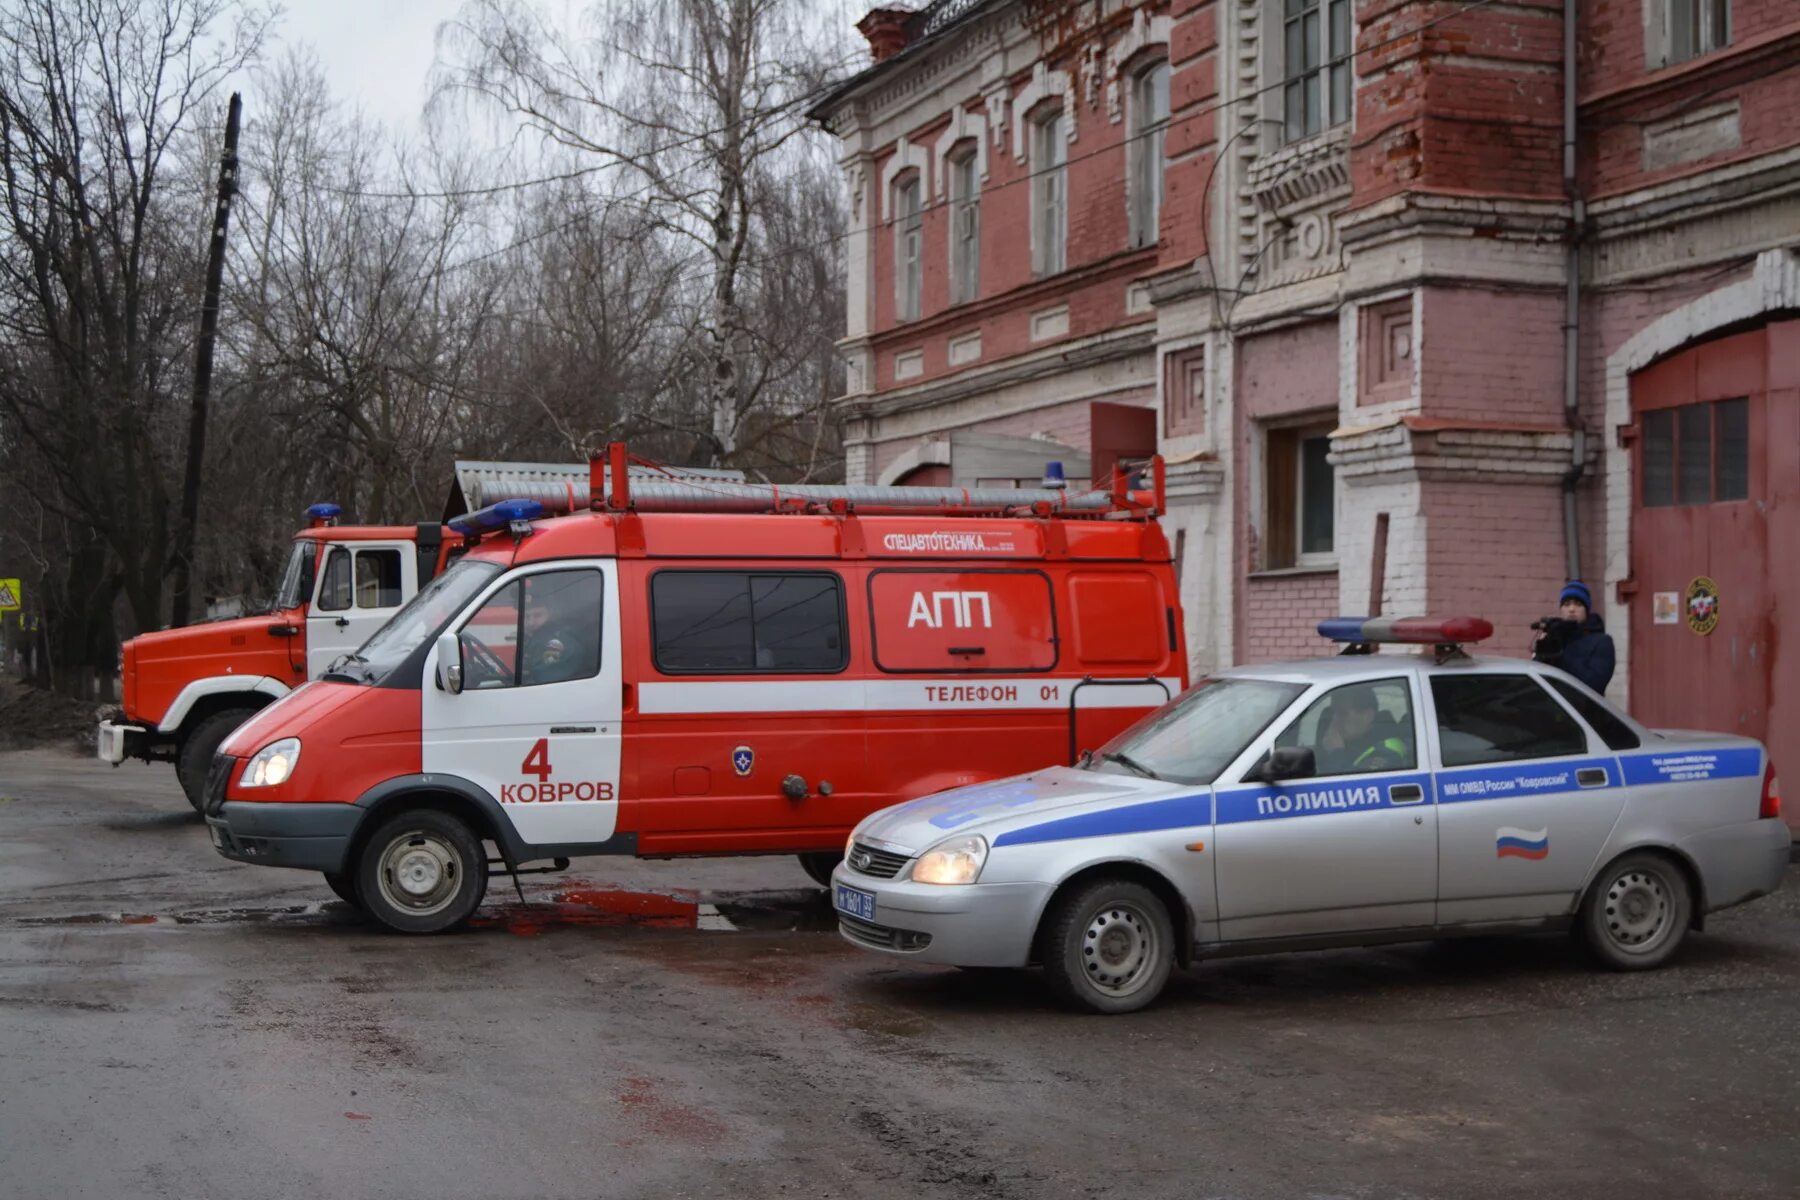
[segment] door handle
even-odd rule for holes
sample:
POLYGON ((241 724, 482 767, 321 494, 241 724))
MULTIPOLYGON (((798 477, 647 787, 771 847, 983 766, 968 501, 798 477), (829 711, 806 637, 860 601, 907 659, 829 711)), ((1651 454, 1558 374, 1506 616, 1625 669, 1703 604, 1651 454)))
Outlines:
POLYGON ((337 628, 347 628, 349 624, 347 618, 339 616, 334 623, 337 628))
POLYGON ((985 654, 985 647, 950 647, 947 652, 952 655, 964 656, 965 655, 972 656, 985 654))
POLYGON ((1399 784, 1390 786, 1389 791, 1389 798, 1391 803, 1398 805, 1420 803, 1423 799, 1423 790, 1420 784, 1399 784))
POLYGON ((282 623, 268 625, 267 631, 270 635, 278 637, 293 637, 298 635, 298 629, 294 626, 282 623))
POLYGON ((1580 787, 1587 788, 1605 786, 1609 781, 1608 773, 1605 768, 1584 768, 1577 770, 1576 775, 1577 782, 1580 787))

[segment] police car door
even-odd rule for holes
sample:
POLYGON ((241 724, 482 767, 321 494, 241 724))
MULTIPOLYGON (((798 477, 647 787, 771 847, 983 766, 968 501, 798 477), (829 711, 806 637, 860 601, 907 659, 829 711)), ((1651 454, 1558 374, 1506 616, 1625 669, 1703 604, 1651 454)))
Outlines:
POLYGON ((306 650, 308 677, 317 679, 335 659, 362 646, 417 589, 417 563, 413 545, 402 542, 337 543, 328 547, 306 623, 306 650))
POLYGON ((1569 913, 1622 809, 1625 797, 1618 760, 1534 674, 1520 670, 1502 673, 1446 670, 1429 678, 1433 699, 1440 822, 1440 892, 1438 922, 1447 925, 1540 918, 1569 913))
POLYGON ((595 852, 616 833, 620 758, 621 664, 615 563, 604 560, 551 562, 509 573, 487 590, 454 625, 462 651, 462 691, 454 694, 440 686, 436 646, 428 657, 422 685, 422 770, 427 773, 446 773, 479 786, 498 802, 524 842, 539 847, 562 847, 565 853, 595 852))
POLYGON ((1312 750, 1316 768, 1311 776, 1266 784, 1251 780, 1218 787, 1214 834, 1221 938, 1228 941, 1430 925, 1437 892, 1437 827, 1429 776, 1419 768, 1417 679, 1411 672, 1337 686, 1319 696, 1273 737, 1272 746, 1312 750), (1374 712, 1351 715, 1372 703, 1374 712))

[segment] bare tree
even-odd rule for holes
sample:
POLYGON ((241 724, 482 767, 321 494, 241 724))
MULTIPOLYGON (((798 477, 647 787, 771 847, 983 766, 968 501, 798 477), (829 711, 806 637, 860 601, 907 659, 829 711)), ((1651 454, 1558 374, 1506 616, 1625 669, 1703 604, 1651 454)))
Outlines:
POLYGON ((180 457, 185 352, 191 341, 198 278, 200 183, 190 175, 172 195, 164 173, 226 76, 254 57, 268 27, 269 14, 230 0, 10 0, 0 7, 0 348, 0 411, 16 451, 28 455, 49 485, 41 500, 65 530, 63 600, 56 633, 62 661, 105 666, 111 662, 112 600, 122 593, 138 628, 154 628, 160 621, 170 551, 172 466, 180 457))
POLYGON ((451 57, 439 95, 471 94, 492 101, 549 142, 619 167, 620 186, 649 205, 665 233, 696 245, 705 266, 705 304, 696 314, 705 367, 705 407, 692 431, 712 462, 736 461, 758 414, 772 405, 768 386, 783 372, 765 356, 771 345, 746 312, 756 272, 759 234, 781 189, 770 185, 802 157, 794 146, 807 131, 801 112, 841 68, 843 57, 822 34, 817 5, 801 0, 621 0, 587 10, 588 38, 566 33, 520 0, 471 0, 459 19, 444 26, 439 40, 451 57))

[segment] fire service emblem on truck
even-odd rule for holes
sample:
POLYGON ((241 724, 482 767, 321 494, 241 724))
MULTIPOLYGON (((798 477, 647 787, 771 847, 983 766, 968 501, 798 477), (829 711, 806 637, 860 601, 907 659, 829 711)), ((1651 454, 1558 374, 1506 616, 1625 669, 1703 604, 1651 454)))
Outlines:
POLYGON ((731 763, 736 774, 740 777, 745 777, 751 775, 753 769, 755 756, 752 747, 741 745, 732 750, 731 763))

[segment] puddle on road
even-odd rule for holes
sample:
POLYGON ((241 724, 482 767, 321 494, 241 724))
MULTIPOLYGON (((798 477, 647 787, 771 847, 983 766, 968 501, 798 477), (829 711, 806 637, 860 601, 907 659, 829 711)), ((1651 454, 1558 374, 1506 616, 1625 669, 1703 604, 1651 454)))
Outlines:
MULTIPOLYGON (((491 884, 489 896, 500 900, 479 909, 468 925, 475 931, 497 930, 529 938, 553 929, 576 927, 628 927, 685 929, 710 932, 749 931, 827 932, 836 929, 836 920, 823 892, 812 890, 727 894, 705 898, 693 891, 634 891, 583 884, 528 895, 529 903, 521 905, 513 893, 500 893, 491 884)), ((158 913, 114 911, 16 918, 11 924, 28 927, 96 925, 162 925, 185 926, 250 925, 301 926, 361 925, 363 920, 347 905, 336 900, 275 907, 243 906, 158 913)))

